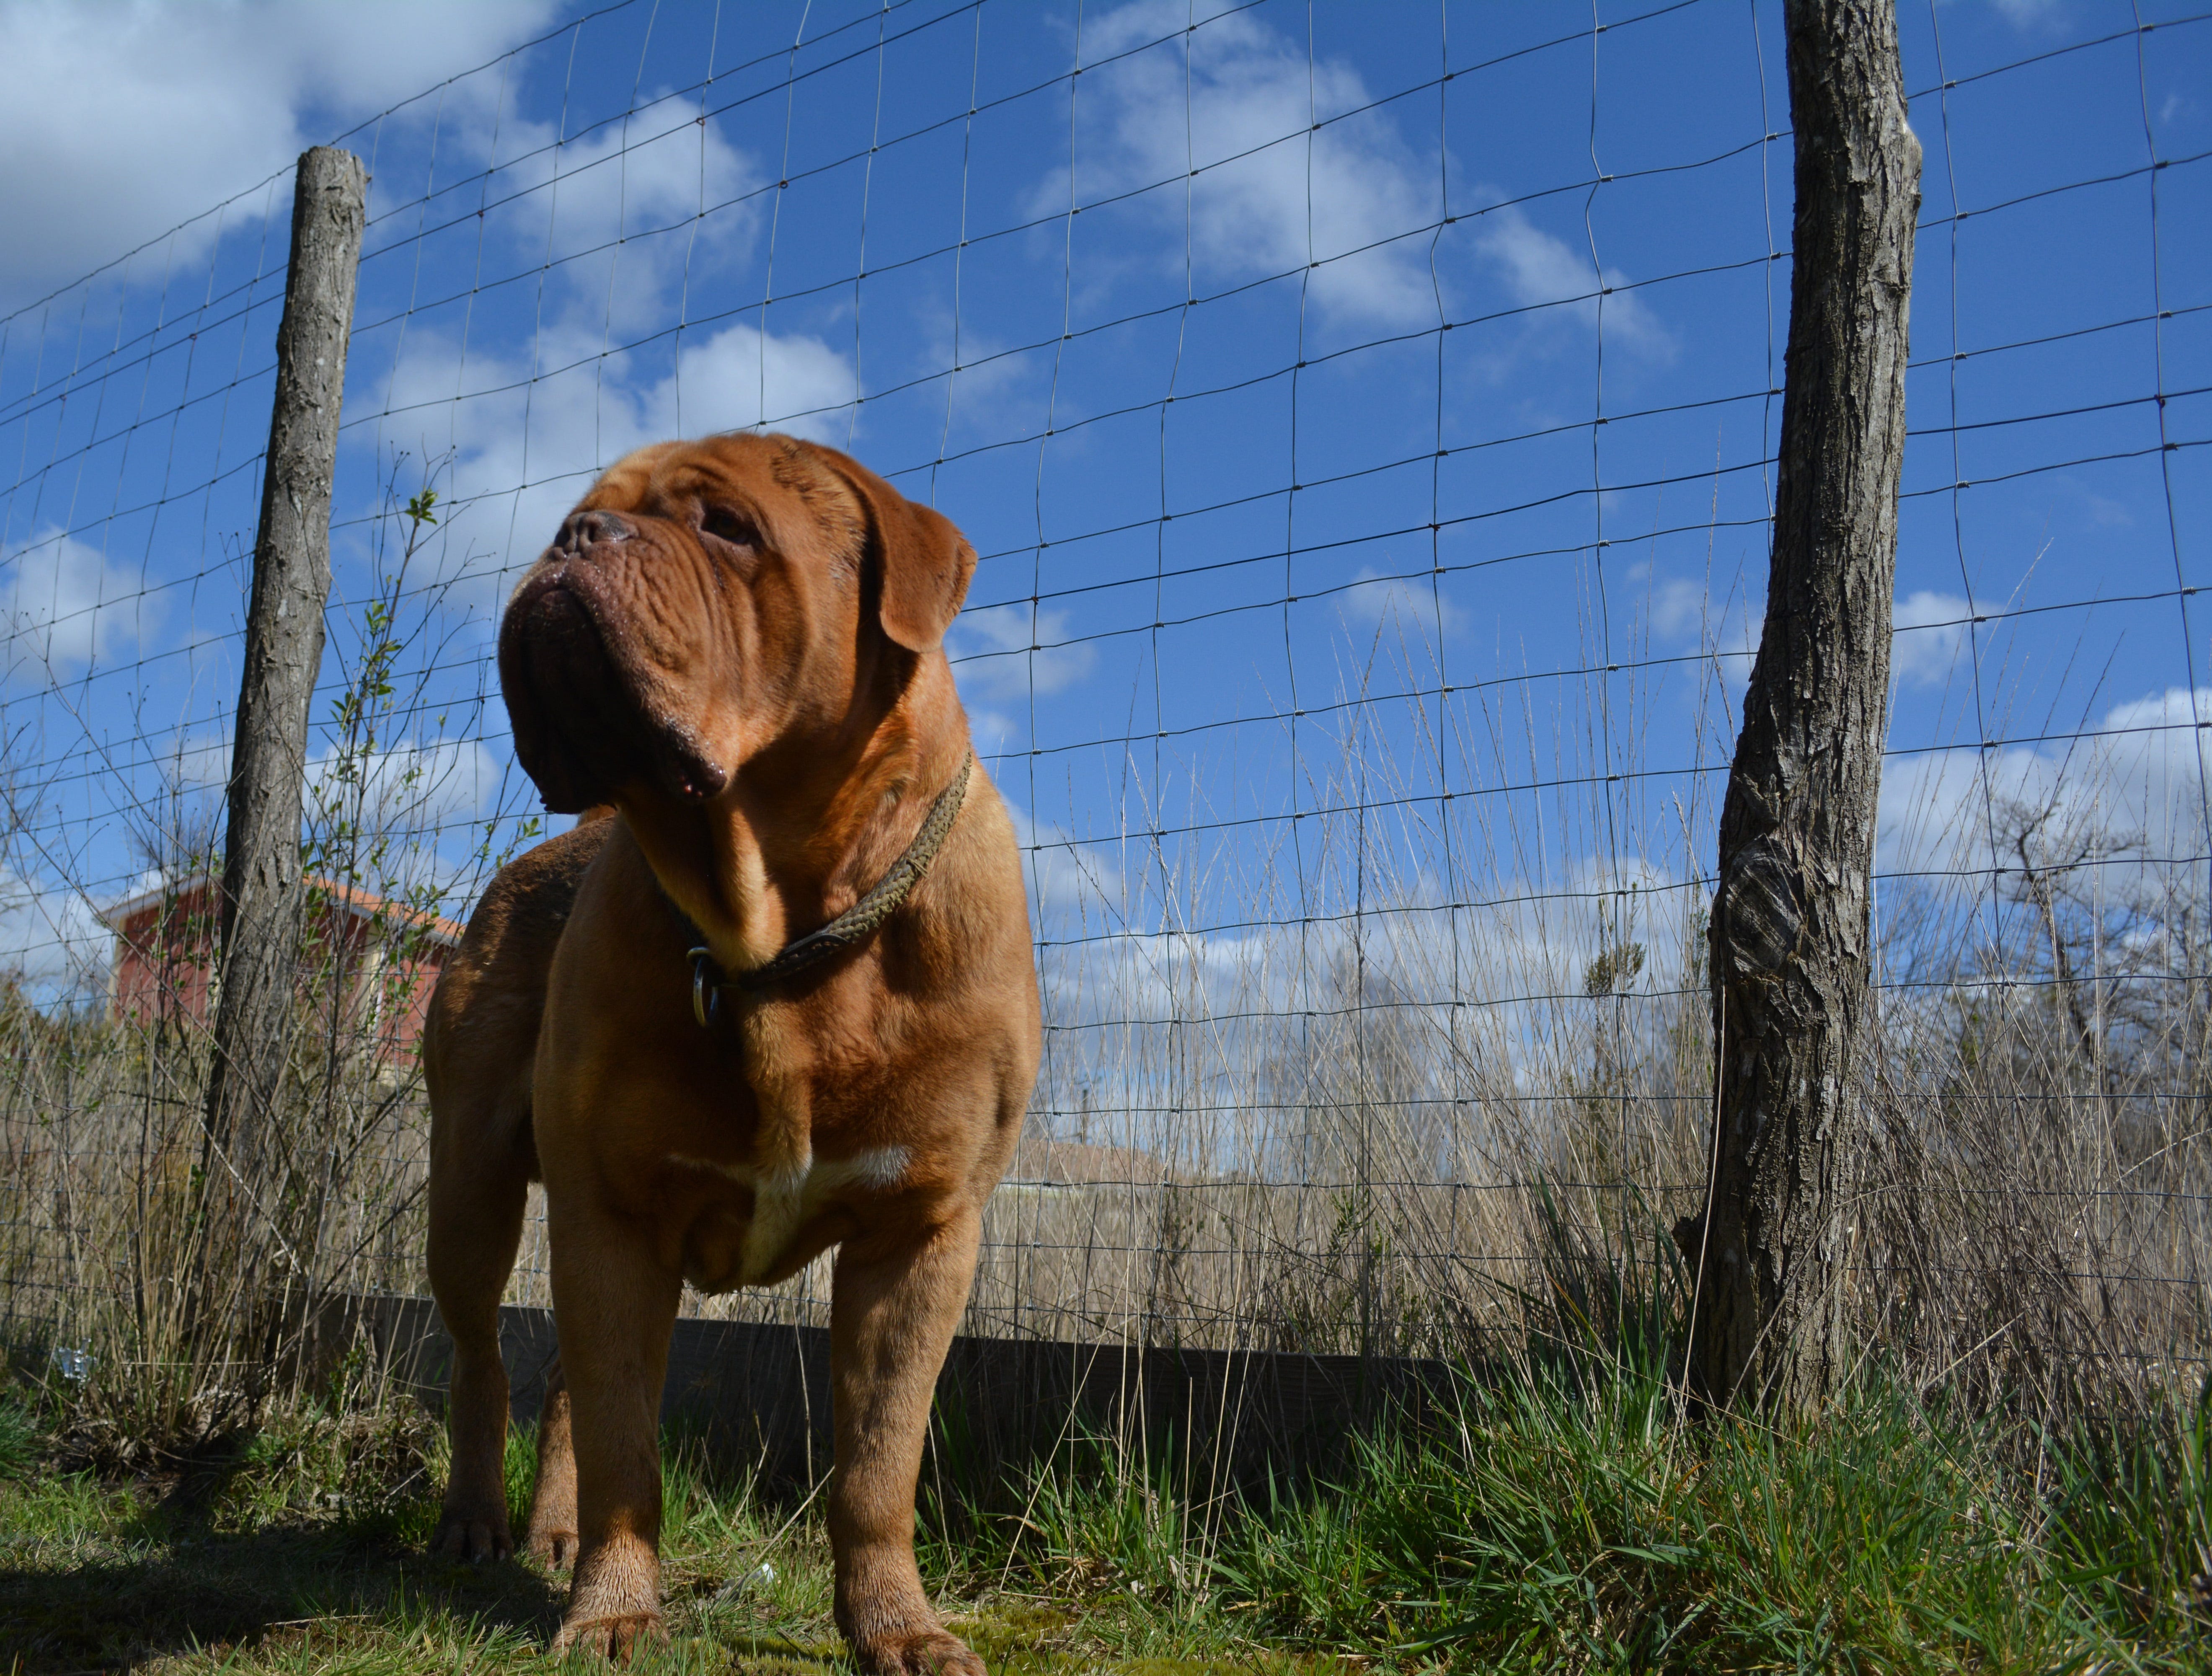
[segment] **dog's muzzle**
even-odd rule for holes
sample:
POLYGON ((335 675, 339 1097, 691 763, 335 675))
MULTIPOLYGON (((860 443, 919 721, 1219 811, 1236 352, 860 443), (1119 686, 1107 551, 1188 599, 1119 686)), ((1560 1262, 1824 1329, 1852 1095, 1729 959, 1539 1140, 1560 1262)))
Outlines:
MULTIPOLYGON (((691 722, 653 701, 653 685, 624 643, 621 604, 595 556, 556 544, 512 599, 502 622, 499 656, 501 685, 512 719, 517 757, 554 812, 573 812, 611 799, 623 786, 647 777, 680 799, 702 801, 718 795, 727 784, 728 772, 707 752, 691 722)), ((562 531, 563 543, 589 537, 616 514, 590 513, 573 516, 562 531)), ((621 531, 611 539, 629 540, 630 526, 617 519, 621 531)))

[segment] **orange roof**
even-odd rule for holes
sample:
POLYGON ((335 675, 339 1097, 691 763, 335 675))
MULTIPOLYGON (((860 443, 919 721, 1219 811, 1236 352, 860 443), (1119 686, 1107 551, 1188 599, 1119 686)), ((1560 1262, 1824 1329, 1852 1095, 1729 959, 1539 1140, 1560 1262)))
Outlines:
MULTIPOLYGON (((449 947, 459 944, 465 927, 459 921, 318 876, 309 876, 305 883, 341 904, 352 917, 367 920, 380 916, 399 924, 425 926, 431 939, 449 947)), ((98 912, 98 919, 111 930, 119 932, 124 921, 167 900, 218 888, 219 881, 202 871, 173 885, 167 884, 143 891, 98 912)))

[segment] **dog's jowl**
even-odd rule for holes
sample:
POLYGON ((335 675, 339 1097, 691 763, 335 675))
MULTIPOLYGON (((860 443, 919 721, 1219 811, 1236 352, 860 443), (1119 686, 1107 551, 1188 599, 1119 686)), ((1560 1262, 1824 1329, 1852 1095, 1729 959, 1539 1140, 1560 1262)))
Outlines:
POLYGON ((519 758, 552 808, 582 818, 500 872, 437 988, 425 1050, 433 1114, 430 1280, 456 1347, 452 1395, 453 1470, 435 1546, 476 1559, 511 1552, 501 1469, 508 1405, 496 1309, 516 1254, 529 1180, 544 1183, 562 1370, 547 1400, 526 1549, 576 1570, 559 1643, 623 1653, 659 1630, 657 1415, 671 1331, 684 1282, 710 1291, 778 1281, 835 1247, 832 1342, 836 1459, 829 1503, 838 1622, 866 1672, 982 1671, 927 1602, 911 1550, 915 1489, 933 1388, 971 1282, 982 1207, 1012 1151, 1039 1059, 1039 1008, 1017 847, 1007 811, 973 753, 942 642, 973 574, 975 553, 951 524, 833 450, 777 436, 735 435, 640 450, 604 475, 517 588, 502 622, 498 664, 519 758))

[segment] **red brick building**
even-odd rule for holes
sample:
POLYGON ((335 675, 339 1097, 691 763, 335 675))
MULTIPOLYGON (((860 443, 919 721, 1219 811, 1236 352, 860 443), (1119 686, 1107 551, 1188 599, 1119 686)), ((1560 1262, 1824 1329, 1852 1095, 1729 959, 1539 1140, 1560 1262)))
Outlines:
MULTIPOLYGON (((431 993, 447 955, 459 942, 464 927, 453 920, 319 877, 310 877, 311 907, 301 954, 302 985, 313 983, 319 974, 336 974, 349 1028, 373 1032, 378 1058, 388 1065, 408 1061, 416 1051, 431 993)), ((167 1021, 210 1022, 220 881, 200 874, 179 884, 144 891, 105 910, 100 917, 115 936, 110 980, 110 1013, 116 1021, 150 1025, 167 1021)))

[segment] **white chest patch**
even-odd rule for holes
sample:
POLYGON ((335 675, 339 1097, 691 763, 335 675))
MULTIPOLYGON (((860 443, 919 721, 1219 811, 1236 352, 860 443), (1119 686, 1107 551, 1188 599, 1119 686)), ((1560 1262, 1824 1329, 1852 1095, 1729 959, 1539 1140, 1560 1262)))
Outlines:
POLYGON ((880 1191, 894 1187, 902 1180, 911 1163, 911 1151, 902 1145, 866 1149, 843 1159, 806 1159, 790 1166, 762 1170, 745 1164, 725 1163, 684 1155, 671 1155, 670 1161, 682 1167, 703 1170, 751 1189, 756 1196, 753 1214, 746 1233, 739 1284, 757 1284, 787 1251, 799 1228, 840 1187, 856 1185, 880 1191))

